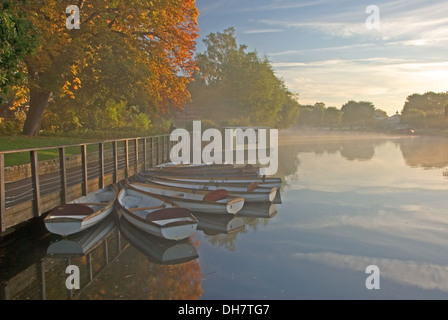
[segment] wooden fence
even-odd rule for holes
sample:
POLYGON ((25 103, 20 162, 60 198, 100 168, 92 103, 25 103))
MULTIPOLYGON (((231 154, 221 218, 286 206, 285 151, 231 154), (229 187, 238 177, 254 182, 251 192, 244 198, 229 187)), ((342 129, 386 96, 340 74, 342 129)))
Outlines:
POLYGON ((170 150, 175 142, 170 142, 170 134, 157 136, 115 140, 64 146, 27 149, 0 152, 0 216, 1 234, 10 228, 34 218, 39 217, 47 212, 57 205, 68 202, 88 193, 120 181, 161 163, 169 161, 170 150), (14 153, 29 153, 29 163, 20 166, 10 167, 5 167, 5 158, 14 153), (56 149, 60 152, 58 159, 43 161, 39 161, 39 155, 56 149), (73 155, 67 156, 67 150, 73 155), (73 154, 73 149, 78 151, 73 154))

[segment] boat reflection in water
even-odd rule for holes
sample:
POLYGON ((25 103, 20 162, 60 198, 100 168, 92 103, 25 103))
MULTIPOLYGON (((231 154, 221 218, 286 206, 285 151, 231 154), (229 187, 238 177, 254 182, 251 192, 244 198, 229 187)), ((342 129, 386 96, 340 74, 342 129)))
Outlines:
POLYGON ((270 218, 274 217, 277 213, 277 211, 276 204, 270 202, 267 202, 263 203, 246 203, 237 215, 239 217, 243 217, 264 218, 270 218))
POLYGON ((197 251, 190 238, 188 238, 181 240, 170 240, 151 235, 142 231, 129 223, 127 220, 122 217, 119 223, 119 230, 130 243, 133 246, 146 256, 147 256, 150 262, 157 264, 171 265, 184 263, 198 258, 199 256, 197 251))
POLYGON ((79 233, 71 235, 50 244, 47 249, 47 254, 56 257, 66 258, 75 257, 82 257, 93 251, 102 241, 105 238, 114 231, 117 221, 116 215, 110 215, 97 225, 79 233))
POLYGON ((198 225, 197 229, 203 231, 207 235, 227 234, 236 233, 245 229, 245 223, 243 219, 238 217, 232 216, 227 216, 211 214, 203 213, 193 213, 198 221, 198 225))

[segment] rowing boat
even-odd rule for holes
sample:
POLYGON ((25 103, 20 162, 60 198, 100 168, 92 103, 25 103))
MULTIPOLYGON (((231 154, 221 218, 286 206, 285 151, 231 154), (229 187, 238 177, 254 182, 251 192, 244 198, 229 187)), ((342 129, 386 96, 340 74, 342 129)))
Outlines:
POLYGON ((118 209, 120 214, 130 223, 136 227, 148 233, 165 239, 174 240, 180 240, 190 237, 196 230, 198 221, 191 213, 189 209, 181 207, 175 203, 168 199, 156 194, 152 194, 136 188, 132 185, 126 185, 120 192, 118 196, 118 209))
POLYGON ((247 184, 217 183, 198 182, 190 181, 186 181, 171 179, 167 179, 156 177, 151 178, 153 179, 148 179, 147 181, 157 184, 168 186, 186 188, 198 190, 212 191, 214 190, 223 189, 227 190, 228 194, 234 196, 244 198, 246 202, 271 202, 275 199, 277 191, 277 187, 260 187, 256 181, 247 184))
POLYGON ((86 196, 83 196, 71 202, 57 206, 50 211, 44 219, 45 227, 52 233, 67 236, 84 230, 93 226, 104 219, 113 211, 115 202, 117 195, 117 188, 113 185, 92 192, 86 196))
POLYGON ((214 164, 210 165, 194 165, 166 166, 153 168, 142 173, 147 176, 157 176, 161 175, 168 176, 179 176, 177 175, 192 177, 208 177, 212 176, 221 177, 238 176, 255 177, 259 176, 259 168, 251 166, 239 166, 241 167, 230 165, 216 165, 214 164))
MULTIPOLYGON (((272 177, 256 176, 252 177, 240 176, 227 176, 229 177, 211 176, 202 177, 179 175, 174 175, 168 176, 158 175, 157 178, 191 182, 199 183, 216 184, 238 184, 249 185, 256 181, 259 187, 265 187, 276 188, 280 190, 282 183, 282 179, 277 177, 272 177)), ((139 175, 141 179, 145 180, 152 177, 143 173, 139 175)))
POLYGON ((99 246, 106 237, 114 231, 116 224, 116 215, 110 215, 99 223, 92 227, 80 232, 68 236, 50 244, 47 249, 47 254, 55 257, 68 258, 80 257, 85 256, 99 246))
POLYGON ((162 185, 148 182, 144 183, 135 182, 129 185, 133 187, 133 188, 154 194, 160 195, 178 204, 179 206, 187 208, 194 212, 201 212, 217 214, 236 214, 243 206, 245 201, 244 198, 229 195, 227 191, 223 189, 219 189, 211 191, 198 190, 189 188, 184 188, 162 185))

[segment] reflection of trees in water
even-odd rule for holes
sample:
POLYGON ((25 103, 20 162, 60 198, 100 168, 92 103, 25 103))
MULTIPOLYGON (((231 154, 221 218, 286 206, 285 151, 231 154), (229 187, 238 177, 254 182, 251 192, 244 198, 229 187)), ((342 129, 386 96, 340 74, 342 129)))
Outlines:
POLYGON ((341 145, 340 153, 342 157, 348 160, 353 161, 355 160, 364 161, 372 159, 375 153, 375 148, 380 145, 387 142, 384 140, 359 140, 357 141, 344 141, 341 145))
POLYGON ((281 144, 279 148, 279 169, 277 175, 285 180, 286 177, 290 176, 294 177, 300 164, 300 153, 312 153, 317 155, 332 154, 339 153, 344 158, 350 161, 358 160, 363 161, 372 159, 375 153, 375 148, 380 145, 385 143, 389 140, 383 139, 368 139, 364 138, 360 139, 355 137, 352 139, 346 138, 339 140, 332 138, 326 141, 324 136, 322 139, 315 139, 311 136, 309 140, 302 140, 295 142, 290 140, 285 144, 281 144))
POLYGON ((218 234, 210 235, 205 234, 205 238, 208 242, 214 246, 218 247, 223 248, 231 252, 235 251, 236 247, 236 240, 239 233, 245 233, 247 232, 244 228, 242 231, 231 233, 226 234, 222 233, 218 234))
POLYGON ((364 161, 372 159, 375 153, 375 148, 383 144, 393 141, 401 151, 406 165, 411 167, 434 168, 443 168, 448 166, 448 138, 431 136, 423 137, 389 137, 371 138, 359 136, 354 136, 351 138, 343 135, 339 141, 337 137, 331 136, 313 136, 311 135, 302 137, 298 134, 292 133, 290 135, 281 137, 285 141, 280 140, 279 155, 279 167, 278 176, 283 178, 295 175, 300 164, 300 153, 313 153, 317 155, 328 154, 333 154, 339 152, 342 157, 350 161, 364 161))
POLYGON ((441 137, 417 137, 413 139, 402 139, 399 143, 406 165, 413 167, 432 168, 442 168, 448 166, 448 139, 441 137))
POLYGON ((220 247, 225 249, 231 252, 235 251, 236 247, 236 242, 237 238, 240 233, 248 233, 249 231, 254 232, 258 232, 259 225, 263 225, 265 228, 268 224, 270 219, 268 218, 243 217, 242 217, 245 223, 245 228, 242 229, 235 232, 227 233, 218 233, 213 235, 204 233, 206 241, 207 241, 214 246, 220 247))
POLYGON ((193 260, 185 263, 172 265, 164 265, 156 264, 148 260, 148 258, 135 248, 131 246, 125 250, 125 252, 108 267, 101 275, 98 280, 91 283, 89 288, 80 295, 79 299, 92 299, 96 300, 105 299, 161 300, 186 300, 199 299, 202 294, 201 280, 202 278, 202 271, 198 259, 193 260))

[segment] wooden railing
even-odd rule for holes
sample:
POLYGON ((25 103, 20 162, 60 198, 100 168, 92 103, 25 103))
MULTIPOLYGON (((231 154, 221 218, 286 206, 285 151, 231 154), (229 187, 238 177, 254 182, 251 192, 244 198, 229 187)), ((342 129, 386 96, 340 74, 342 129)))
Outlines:
POLYGON ((0 216, 1 234, 8 229, 28 220, 42 215, 57 205, 68 202, 88 193, 120 181, 161 163, 169 161, 169 155, 172 145, 176 142, 171 142, 169 134, 160 136, 142 137, 63 146, 16 150, 0 152, 0 216), (14 153, 29 153, 29 163, 19 166, 22 170, 5 167, 5 157, 14 153), (55 149, 59 150, 59 158, 51 161, 39 161, 39 154, 46 151, 55 149), (67 157, 67 151, 68 147, 72 151, 78 149, 78 154, 67 157))

